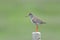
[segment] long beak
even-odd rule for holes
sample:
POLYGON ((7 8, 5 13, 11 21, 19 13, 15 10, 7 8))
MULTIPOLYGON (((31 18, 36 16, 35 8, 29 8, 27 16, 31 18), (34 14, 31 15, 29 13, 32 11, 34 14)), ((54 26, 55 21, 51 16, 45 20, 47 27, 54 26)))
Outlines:
POLYGON ((24 16, 27 17, 29 16, 24 16))
POLYGON ((30 16, 28 15, 24 16, 26 17, 30 16))

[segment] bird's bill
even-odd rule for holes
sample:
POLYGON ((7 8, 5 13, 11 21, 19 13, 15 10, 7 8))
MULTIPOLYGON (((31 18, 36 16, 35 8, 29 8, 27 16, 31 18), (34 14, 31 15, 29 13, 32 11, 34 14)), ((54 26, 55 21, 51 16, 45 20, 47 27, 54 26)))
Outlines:
POLYGON ((26 17, 30 16, 28 15, 24 16, 26 17))
POLYGON ((27 17, 29 16, 24 16, 27 17))

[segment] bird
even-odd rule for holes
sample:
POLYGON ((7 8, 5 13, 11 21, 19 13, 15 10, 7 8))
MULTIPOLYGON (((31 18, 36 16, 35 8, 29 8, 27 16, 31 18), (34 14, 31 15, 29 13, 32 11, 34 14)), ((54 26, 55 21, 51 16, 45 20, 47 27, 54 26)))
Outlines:
MULTIPOLYGON (((38 32, 38 25, 41 24, 46 24, 46 22, 40 19, 36 16, 34 16, 31 12, 27 15, 30 17, 31 22, 35 24, 36 26, 36 32, 38 32)), ((26 17, 27 17, 27 16, 26 15, 26 17)))

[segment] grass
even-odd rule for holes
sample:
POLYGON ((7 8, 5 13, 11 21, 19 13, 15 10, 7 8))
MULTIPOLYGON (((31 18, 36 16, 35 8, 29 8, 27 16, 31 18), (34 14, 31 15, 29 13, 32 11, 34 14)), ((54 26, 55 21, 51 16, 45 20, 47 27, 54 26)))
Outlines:
POLYGON ((0 3, 1 4, 0 7, 0 40, 32 40, 32 32, 35 31, 35 25, 31 23, 29 17, 26 18, 25 16, 30 12, 32 12, 37 16, 45 20, 46 20, 47 23, 42 25, 39 25, 39 32, 41 32, 42 36, 42 40, 60 40, 60 28, 59 30, 60 26, 60 1, 58 0, 54 1, 56 0, 8 0, 10 1, 6 0, 1 1, 3 0, 1 0, 0 3))

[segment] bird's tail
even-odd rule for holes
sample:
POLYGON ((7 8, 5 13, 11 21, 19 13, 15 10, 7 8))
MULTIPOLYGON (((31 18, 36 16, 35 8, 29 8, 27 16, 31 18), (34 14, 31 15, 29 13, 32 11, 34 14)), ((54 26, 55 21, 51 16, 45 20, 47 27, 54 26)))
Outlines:
POLYGON ((46 24, 46 22, 41 22, 41 24, 46 24))
POLYGON ((43 22, 43 24, 46 24, 46 22, 43 22))

